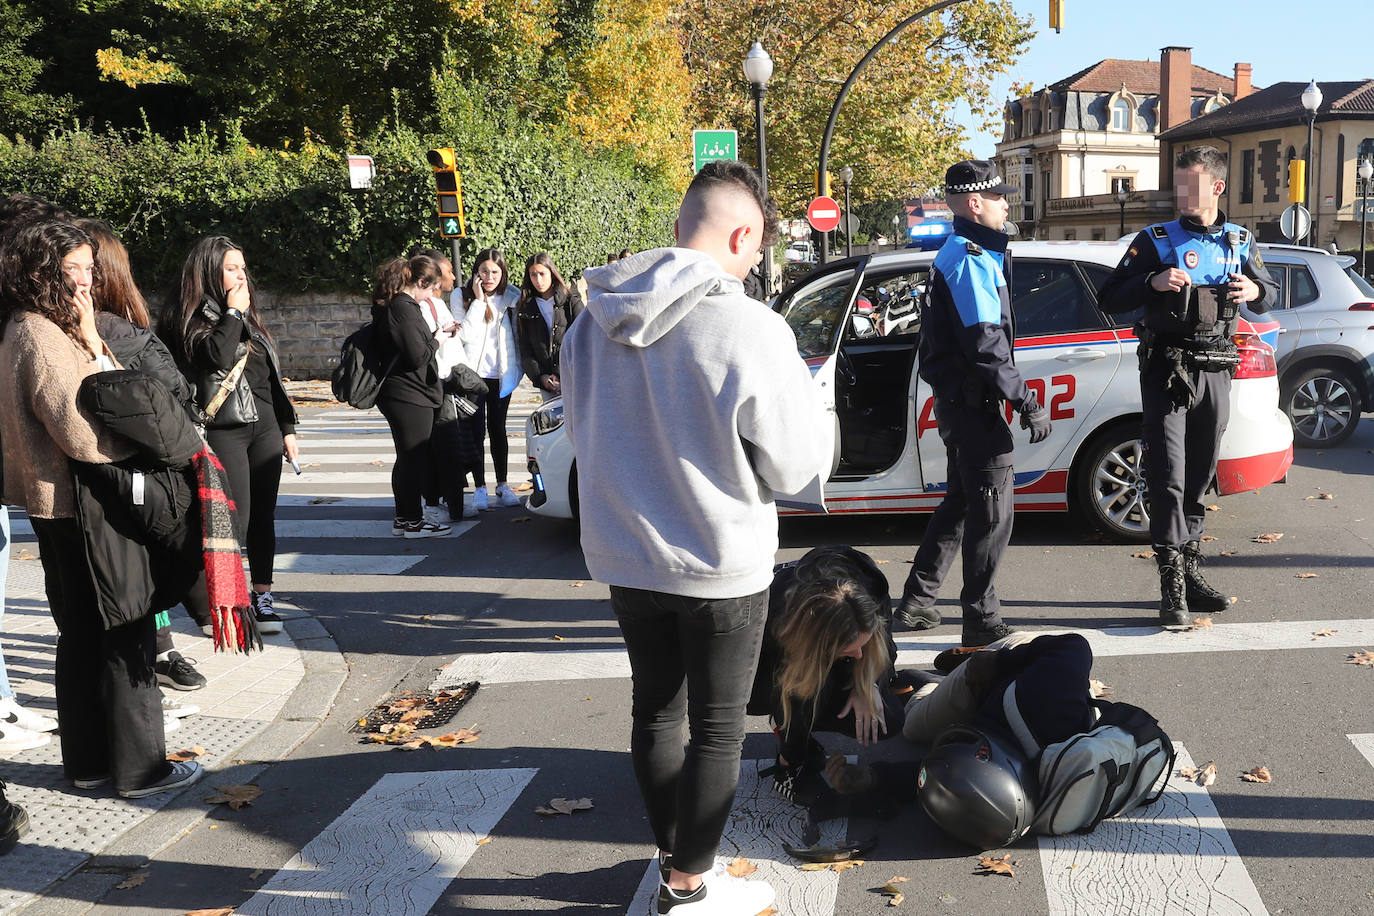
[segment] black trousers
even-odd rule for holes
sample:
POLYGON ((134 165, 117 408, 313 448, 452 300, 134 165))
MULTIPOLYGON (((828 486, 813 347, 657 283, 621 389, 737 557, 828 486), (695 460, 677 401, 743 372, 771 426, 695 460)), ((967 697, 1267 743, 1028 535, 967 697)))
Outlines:
POLYGON ((269 585, 273 582, 276 539, 275 532, 275 512, 283 465, 283 436, 269 405, 258 400, 259 420, 249 424, 221 429, 208 429, 206 435, 208 442, 224 466, 228 479, 229 494, 236 504, 236 532, 247 553, 251 584, 269 585))
POLYGON ((438 406, 425 406, 390 400, 379 400, 377 406, 387 421, 392 435, 396 454, 391 476, 391 483, 396 517, 409 521, 419 521, 422 517, 421 495, 427 491, 433 492, 436 478, 435 462, 431 442, 439 412, 438 406))
POLYGON ((1144 467, 1149 497, 1151 543, 1172 548, 1202 537, 1206 512, 1203 496, 1214 475, 1221 441, 1229 420, 1231 375, 1227 372, 1188 372, 1198 396, 1191 408, 1176 407, 1166 390, 1171 364, 1158 360, 1145 363, 1141 376, 1144 467))
POLYGON ((923 607, 933 606, 945 576, 962 544, 963 586, 960 597, 964 626, 988 627, 1000 622, 1000 607, 994 584, 997 568, 1010 540, 1013 520, 1013 444, 1011 432, 1000 411, 969 408, 936 402, 935 417, 947 452, 947 492, 929 522, 904 588, 904 599, 923 607))
POLYGON ((459 517, 468 474, 479 474, 482 465, 480 439, 480 433, 458 415, 451 395, 445 394, 437 416, 431 439, 431 446, 435 468, 434 480, 424 489, 425 501, 435 507, 441 497, 447 501, 451 514, 455 519, 459 517))
POLYGON ((94 584, 87 564, 81 529, 74 518, 52 519, 33 518, 32 523, 38 543, 50 611, 59 630, 56 651, 55 684, 64 775, 71 779, 112 776, 115 790, 131 790, 149 785, 168 773, 160 694, 154 672, 154 621, 151 613, 130 623, 107 629, 98 611, 94 584))
POLYGON ((478 448, 477 460, 473 471, 475 487, 485 486, 485 469, 482 452, 483 432, 489 438, 492 461, 497 483, 505 483, 508 479, 508 456, 509 452, 506 428, 508 410, 511 396, 499 397, 501 379, 483 379, 488 388, 488 394, 477 400, 478 410, 473 416, 460 422, 468 424, 474 435, 478 448))
POLYGON ((611 602, 625 640, 632 671, 632 716, 631 749, 633 766, 657 845, 674 856, 674 867, 685 873, 703 873, 711 869, 737 787, 745 720, 767 617, 768 590, 735 599, 703 599, 611 586, 611 602), (684 721, 691 737, 684 749, 684 721))

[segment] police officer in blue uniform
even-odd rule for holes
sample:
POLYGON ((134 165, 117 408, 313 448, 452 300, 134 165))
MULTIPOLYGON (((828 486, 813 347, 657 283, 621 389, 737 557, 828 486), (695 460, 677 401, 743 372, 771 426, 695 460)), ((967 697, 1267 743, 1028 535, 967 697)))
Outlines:
POLYGON ((946 201, 954 215, 953 232, 935 257, 922 307, 922 323, 918 349, 920 377, 933 388, 935 418, 948 455, 946 495, 929 522, 906 584, 898 615, 911 629, 928 629, 942 622, 934 604, 942 581, 962 543, 963 585, 960 597, 963 619, 962 644, 979 647, 1013 632, 1002 620, 993 580, 1011 534, 1013 510, 1013 438, 1002 408, 1007 401, 1019 412, 1022 429, 1030 429, 1032 443, 1049 436, 1051 425, 1047 412, 1026 385, 1013 361, 1014 331, 1007 278, 1011 271, 1005 194, 1011 190, 988 161, 968 160, 949 167, 945 179, 946 201))
POLYGON ((1141 377, 1144 468, 1149 496, 1150 529, 1161 580, 1160 624, 1168 629, 1191 625, 1190 611, 1219 611, 1229 606, 1229 599, 1206 582, 1200 571, 1205 510, 1203 495, 1215 473, 1220 439, 1228 424, 1230 380, 1239 360, 1232 337, 1241 306, 1262 314, 1277 297, 1277 286, 1264 267, 1252 233, 1227 221, 1217 206, 1226 186, 1226 159, 1213 147, 1188 148, 1175 159, 1174 184, 1181 218, 1141 230, 1099 296, 1101 307, 1110 314, 1144 309, 1136 328, 1141 377))

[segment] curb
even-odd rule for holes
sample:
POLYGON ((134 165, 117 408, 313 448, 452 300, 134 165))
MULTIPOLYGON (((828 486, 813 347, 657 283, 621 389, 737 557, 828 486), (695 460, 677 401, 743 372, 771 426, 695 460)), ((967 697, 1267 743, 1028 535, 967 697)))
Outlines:
MULTIPOLYGON (((284 629, 300 653, 305 671, 282 712, 271 724, 225 756, 245 761, 213 772, 216 780, 225 784, 250 782, 297 748, 323 723, 347 677, 349 666, 329 631, 304 609, 291 602, 278 600, 277 609, 297 612, 284 620, 284 629)), ((175 802, 188 793, 204 791, 208 776, 174 796, 167 806, 139 822, 71 873, 49 884, 35 900, 13 912, 25 916, 73 916, 93 910, 112 889, 209 816, 212 810, 198 803, 189 808, 178 807, 175 802)))

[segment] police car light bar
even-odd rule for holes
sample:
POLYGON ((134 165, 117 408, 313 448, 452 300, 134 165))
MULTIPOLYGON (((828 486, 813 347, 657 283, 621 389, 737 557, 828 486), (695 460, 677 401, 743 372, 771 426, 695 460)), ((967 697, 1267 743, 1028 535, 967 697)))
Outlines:
POLYGON ((914 225, 909 229, 909 233, 912 238, 933 237, 950 234, 952 231, 952 224, 947 222, 932 222, 914 225))

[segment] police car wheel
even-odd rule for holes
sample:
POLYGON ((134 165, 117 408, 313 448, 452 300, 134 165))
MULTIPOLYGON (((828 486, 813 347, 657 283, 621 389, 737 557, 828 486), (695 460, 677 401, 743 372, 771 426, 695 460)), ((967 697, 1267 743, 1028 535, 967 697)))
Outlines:
POLYGON ((1282 408, 1293 425, 1295 446, 1311 448, 1333 446, 1343 442, 1352 434, 1360 418, 1360 397, 1355 383, 1345 369, 1334 366, 1314 366, 1295 374, 1283 383, 1282 408))
POLYGON ((1098 433, 1085 446, 1076 465, 1074 487, 1075 505, 1082 516, 1095 528, 1116 541, 1145 544, 1150 538, 1147 493, 1143 471, 1143 449, 1139 437, 1139 423, 1117 423, 1098 433))

